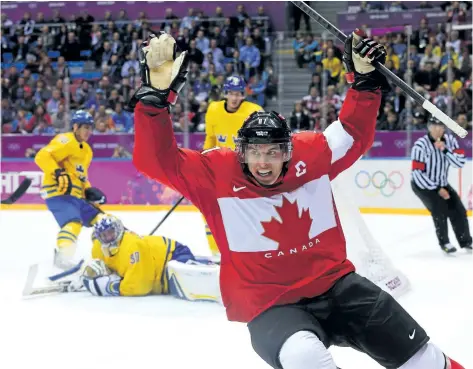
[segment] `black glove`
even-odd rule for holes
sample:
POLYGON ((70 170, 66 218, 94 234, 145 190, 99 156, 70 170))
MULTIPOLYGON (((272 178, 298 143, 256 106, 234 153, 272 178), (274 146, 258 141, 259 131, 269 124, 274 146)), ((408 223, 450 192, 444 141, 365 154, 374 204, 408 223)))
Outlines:
POLYGON ((383 46, 371 39, 367 38, 366 34, 358 29, 347 37, 344 47, 343 62, 347 71, 346 77, 348 83, 352 83, 352 88, 359 91, 375 91, 380 89, 384 92, 390 91, 390 86, 384 75, 377 71, 372 64, 376 61, 384 65, 386 58, 386 51, 383 46))
POLYGON ((94 187, 90 187, 86 189, 85 190, 85 199, 96 204, 105 204, 106 202, 106 197, 104 193, 99 189, 94 187))
POLYGON ((57 190, 58 193, 64 195, 69 195, 71 192, 72 188, 72 184, 70 176, 66 173, 64 169, 60 168, 62 169, 56 169, 54 173, 55 178, 57 182, 58 187, 57 190))
MULTIPOLYGON (((168 35, 161 31, 157 36, 152 34, 148 40, 143 42, 138 52, 142 85, 129 102, 129 110, 133 110, 139 100, 144 104, 154 106, 158 108, 165 108, 176 103, 178 94, 186 82, 187 78, 189 59, 187 52, 183 52, 180 56, 176 58, 177 51, 175 41, 168 35), (165 68, 161 68, 163 71, 150 70, 148 56, 150 52, 160 55, 151 58, 153 62, 159 61, 159 56, 166 58, 171 58, 174 63, 171 71, 165 68), (170 81, 170 85, 165 88, 160 89, 153 87, 151 73, 169 73, 170 81), (158 46, 156 42, 153 46, 151 42, 154 38, 158 40, 162 37, 167 41, 158 46), (158 50, 154 49, 159 46, 164 49, 158 50)), ((161 59, 163 63, 172 61, 168 59, 161 59)))

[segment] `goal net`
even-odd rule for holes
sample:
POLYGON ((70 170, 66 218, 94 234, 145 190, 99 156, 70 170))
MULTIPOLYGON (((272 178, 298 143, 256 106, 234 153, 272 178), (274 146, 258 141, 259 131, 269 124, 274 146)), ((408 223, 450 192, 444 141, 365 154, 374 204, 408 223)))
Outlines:
POLYGON ((349 260, 353 262, 359 274, 367 278, 376 284, 381 288, 395 297, 398 297, 408 291, 410 287, 409 281, 405 275, 395 266, 383 251, 380 245, 371 233, 361 215, 358 207, 354 201, 355 197, 347 183, 352 183, 354 180, 353 169, 348 169, 339 175, 332 183, 332 189, 339 216, 343 229, 347 244, 347 256, 349 260))

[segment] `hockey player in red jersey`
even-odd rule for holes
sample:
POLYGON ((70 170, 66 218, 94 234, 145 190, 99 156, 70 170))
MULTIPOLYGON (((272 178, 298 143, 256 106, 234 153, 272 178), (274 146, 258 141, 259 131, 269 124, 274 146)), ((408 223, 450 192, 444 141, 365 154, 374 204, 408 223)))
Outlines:
POLYGON ((248 117, 239 132, 236 150, 213 149, 203 153, 179 148, 174 137, 169 111, 186 81, 187 69, 187 56, 185 52, 176 58, 175 42, 170 35, 162 33, 146 42, 140 52, 142 86, 136 93, 131 103, 135 113, 135 143, 133 160, 136 167, 147 176, 171 187, 189 199, 204 215, 221 251, 220 281, 222 296, 229 320, 247 322, 254 350, 272 367, 287 369, 336 369, 335 364, 327 348, 331 345, 350 346, 367 354, 383 367, 409 369, 462 369, 460 365, 450 359, 431 343, 424 329, 388 294, 371 282, 355 273, 354 265, 346 258, 345 240, 331 192, 330 181, 350 166, 370 148, 374 138, 376 119, 381 99, 381 88, 387 86, 387 80, 371 66, 374 60, 384 63, 386 54, 383 47, 356 30, 347 40, 343 58, 351 84, 339 116, 323 133, 307 132, 292 134, 285 119, 277 113, 255 112, 248 117))

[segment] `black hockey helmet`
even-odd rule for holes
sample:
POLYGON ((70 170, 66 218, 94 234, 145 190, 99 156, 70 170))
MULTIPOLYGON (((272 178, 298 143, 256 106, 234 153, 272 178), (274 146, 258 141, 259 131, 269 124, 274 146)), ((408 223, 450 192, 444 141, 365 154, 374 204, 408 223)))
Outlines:
POLYGON ((277 144, 281 147, 283 161, 284 163, 281 176, 284 176, 287 171, 288 163, 292 156, 292 132, 285 118, 277 112, 273 111, 269 112, 258 111, 251 114, 244 122, 238 134, 236 141, 236 151, 243 170, 247 175, 252 176, 248 168, 246 151, 249 145, 268 144, 277 144))
POLYGON ((238 132, 237 144, 259 144, 282 143, 291 143, 291 131, 285 118, 276 112, 266 112, 258 111, 251 114, 244 122, 241 128, 238 132))

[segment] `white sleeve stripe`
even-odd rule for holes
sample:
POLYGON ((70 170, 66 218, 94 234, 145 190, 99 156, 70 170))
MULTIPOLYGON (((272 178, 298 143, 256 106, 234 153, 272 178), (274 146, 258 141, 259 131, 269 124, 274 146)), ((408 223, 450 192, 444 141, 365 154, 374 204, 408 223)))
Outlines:
POLYGON ((333 163, 345 156, 349 149, 353 146, 354 140, 352 136, 346 132, 339 120, 332 123, 323 133, 327 141, 329 147, 332 152, 332 156, 331 163, 333 163))

